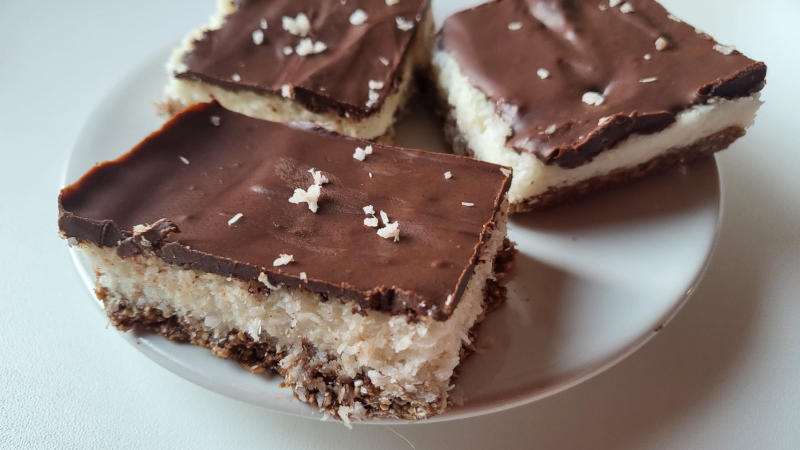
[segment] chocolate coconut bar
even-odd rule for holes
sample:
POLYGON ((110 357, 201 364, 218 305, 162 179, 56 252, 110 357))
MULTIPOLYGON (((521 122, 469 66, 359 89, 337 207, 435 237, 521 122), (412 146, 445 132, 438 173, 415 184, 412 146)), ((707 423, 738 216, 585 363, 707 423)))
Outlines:
POLYGON ((370 139, 391 135, 393 123, 412 92, 415 72, 427 70, 430 61, 433 21, 429 0, 353 0, 346 2, 319 0, 220 0, 218 12, 205 27, 191 33, 175 51, 167 65, 170 78, 165 94, 169 111, 174 112, 194 103, 216 100, 228 109, 253 117, 277 122, 311 122, 321 127, 346 135, 370 139))
POLYGON ((761 103, 758 93, 765 84, 766 67, 673 16, 654 0, 605 1, 529 0, 499 0, 457 13, 446 20, 437 39, 433 65, 442 106, 447 120, 446 131, 456 151, 487 161, 514 167, 514 180, 508 196, 514 210, 536 209, 727 148, 750 126, 761 103))
POLYGON ((112 323, 121 330, 136 328, 210 348, 216 355, 236 360, 254 372, 277 370, 298 398, 346 420, 367 417, 425 418, 445 410, 454 372, 472 339, 471 331, 490 307, 503 301, 506 292, 500 283, 514 253, 506 238, 507 192, 511 182, 510 169, 462 157, 391 147, 321 131, 253 119, 210 103, 189 107, 121 158, 98 165, 59 194, 59 225, 62 235, 86 254, 97 269, 97 292, 112 323))

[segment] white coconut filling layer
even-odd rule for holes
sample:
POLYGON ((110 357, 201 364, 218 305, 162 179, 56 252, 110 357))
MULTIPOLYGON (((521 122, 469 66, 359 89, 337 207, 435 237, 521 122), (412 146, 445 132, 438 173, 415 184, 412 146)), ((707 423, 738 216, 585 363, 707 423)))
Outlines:
POLYGON ((506 146, 507 140, 512 134, 512 127, 497 114, 494 103, 468 79, 455 59, 445 51, 438 50, 434 52, 433 63, 434 78, 440 93, 447 101, 452 110, 458 129, 477 159, 512 167, 514 175, 508 197, 511 204, 518 204, 544 193, 549 189, 570 186, 595 177, 606 175, 617 169, 633 168, 671 150, 688 146, 705 137, 712 135, 729 127, 740 127, 745 129, 753 123, 757 111, 761 104, 758 93, 751 96, 731 100, 717 99, 708 104, 694 106, 677 114, 675 122, 660 132, 644 135, 639 134, 631 136, 610 149, 603 151, 591 161, 575 168, 567 169, 544 163, 531 153, 518 152, 506 146))
POLYGON ((219 337, 234 329, 245 332, 258 342, 270 337, 277 339, 278 348, 285 350, 288 358, 301 351, 303 341, 310 343, 318 350, 335 356, 345 374, 353 378, 359 373, 365 373, 374 385, 383 391, 382 396, 409 398, 428 403, 445 397, 453 371, 459 362, 462 344, 469 344, 468 333, 483 312, 485 282, 493 275, 493 257, 502 249, 506 231, 506 214, 498 213, 496 227, 481 253, 480 259, 458 305, 448 320, 439 322, 425 315, 416 322, 408 322, 405 316, 370 310, 364 315, 353 312, 353 303, 332 297, 324 302, 319 295, 302 289, 280 287, 266 296, 249 292, 247 283, 236 279, 182 268, 168 264, 152 254, 123 258, 117 256, 115 248, 102 248, 92 244, 80 245, 99 272, 97 284, 107 290, 106 305, 123 300, 138 309, 151 307, 201 321, 219 337))
MULTIPOLYGON (((395 122, 397 111, 405 105, 413 89, 414 72, 429 65, 434 24, 430 7, 424 19, 417 25, 419 29, 401 66, 401 80, 397 89, 386 96, 380 110, 359 119, 341 116, 336 112, 312 112, 293 100, 290 91, 282 94, 259 93, 243 90, 234 91, 205 82, 178 78, 173 74, 186 71, 184 56, 193 50, 193 41, 200 39, 207 30, 219 29, 223 24, 226 16, 234 11, 233 3, 229 0, 220 0, 217 12, 209 19, 209 24, 190 33, 173 52, 166 65, 169 81, 165 89, 165 96, 168 102, 177 102, 183 106, 216 100, 226 109, 259 119, 285 123, 296 122, 309 122, 340 134, 368 139, 374 139, 388 133, 395 122)), ((382 64, 378 59, 374 61, 364 61, 363 64, 382 64)), ((364 90, 370 89, 370 85, 365 85, 364 90)))

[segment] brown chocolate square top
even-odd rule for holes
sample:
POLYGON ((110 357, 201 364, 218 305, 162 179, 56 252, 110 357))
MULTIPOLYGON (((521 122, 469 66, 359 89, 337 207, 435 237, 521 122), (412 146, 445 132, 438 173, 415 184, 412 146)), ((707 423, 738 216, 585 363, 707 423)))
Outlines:
POLYGON ((399 314, 430 315, 440 321, 449 317, 462 295, 481 250, 494 227, 494 216, 501 206, 510 183, 510 170, 462 157, 386 146, 327 133, 258 120, 224 110, 217 104, 199 104, 182 112, 120 159, 98 165, 61 193, 59 227, 65 236, 116 248, 119 255, 126 258, 148 248, 164 261, 189 268, 254 282, 263 271, 272 285, 300 286, 327 296, 342 296, 362 307, 399 314), (399 240, 380 236, 377 231, 385 226, 381 211, 387 214, 388 223, 398 222, 399 240), (303 198, 316 184, 321 191, 315 213, 307 202, 289 202, 303 198), (286 265, 275 264, 284 253, 293 257, 286 265), (364 212, 369 204, 375 211, 364 212), (374 219, 371 227, 364 219, 374 219), (316 176, 309 169, 320 171, 316 176))
POLYGON ((417 35, 420 22, 428 11, 430 0, 402 0, 390 6, 383 0, 351 0, 345 3, 335 0, 235 0, 233 12, 226 16, 220 28, 208 30, 192 44, 192 49, 184 58, 185 69, 175 75, 181 78, 199 80, 230 89, 277 94, 290 94, 298 102, 314 112, 336 111, 341 115, 365 116, 380 108, 387 94, 393 91, 399 83, 400 70, 410 47, 417 35))
POLYGON ((706 103, 714 97, 731 98, 747 96, 763 87, 767 67, 746 57, 731 47, 725 46, 668 13, 660 4, 651 0, 499 0, 455 14, 446 20, 440 33, 439 45, 456 59, 465 75, 496 104, 497 111, 512 124, 513 134, 507 144, 518 151, 531 152, 544 162, 568 168, 580 165, 634 133, 654 133, 674 123, 676 114, 693 105, 706 103))

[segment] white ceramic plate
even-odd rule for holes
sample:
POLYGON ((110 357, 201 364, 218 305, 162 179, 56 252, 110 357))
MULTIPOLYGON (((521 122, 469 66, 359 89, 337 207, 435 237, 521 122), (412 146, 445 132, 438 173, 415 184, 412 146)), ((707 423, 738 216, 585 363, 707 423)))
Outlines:
MULTIPOLYGON (((720 209, 719 178, 713 159, 554 210, 513 218, 509 235, 517 244, 516 277, 510 282, 508 304, 490 316, 481 328, 477 352, 464 363, 457 386, 464 398, 464 404, 428 421, 443 421, 485 414, 531 402, 575 385, 612 366, 645 343, 678 311, 698 281, 713 248, 720 209)), ((72 183, 96 163, 117 157, 161 125, 152 102, 159 100, 166 78, 162 67, 168 53, 167 47, 133 69, 99 104, 84 127, 66 166, 64 183, 72 183)), ((293 398, 288 389, 279 387, 280 377, 251 375, 234 363, 214 357, 205 349, 173 343, 159 336, 123 334, 127 340, 153 360, 182 377, 221 394, 281 412, 319 419, 322 414, 293 398)), ((411 115, 398 126, 398 144, 432 150, 444 149, 434 118, 422 108, 416 106, 411 115)), ((74 251, 73 260, 93 298, 93 269, 74 251)), ((372 423, 395 423, 385 420, 372 423)))

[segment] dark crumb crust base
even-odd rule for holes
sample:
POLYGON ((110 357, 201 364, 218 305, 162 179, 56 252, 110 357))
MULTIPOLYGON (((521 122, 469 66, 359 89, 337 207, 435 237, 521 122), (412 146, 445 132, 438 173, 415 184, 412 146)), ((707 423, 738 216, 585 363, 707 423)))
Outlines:
MULTIPOLYGON (((685 164, 725 149, 739 138, 745 135, 745 129, 737 126, 731 126, 699 140, 688 146, 673 148, 658 156, 634 167, 617 169, 605 175, 594 177, 572 185, 557 187, 552 187, 543 193, 519 203, 511 203, 510 208, 511 213, 526 212, 543 209, 572 201, 591 193, 603 190, 618 185, 641 178, 648 174, 666 170, 679 165, 685 164)), ((451 108, 443 108, 440 98, 439 113, 444 116, 444 134, 453 149, 454 153, 474 157, 474 153, 467 143, 465 138, 458 128, 451 108)))
MULTIPOLYGON (((336 417, 339 406, 353 407, 356 401, 364 406, 367 417, 396 417, 408 420, 418 420, 441 412, 445 407, 441 398, 432 404, 415 404, 396 398, 389 402, 381 397, 381 391, 371 384, 369 377, 362 373, 353 379, 338 372, 334 355, 324 355, 328 363, 320 364, 316 349, 310 344, 303 344, 303 352, 297 360, 298 364, 287 367, 280 367, 279 362, 287 355, 277 349, 276 340, 268 339, 256 342, 246 333, 234 330, 224 337, 216 336, 203 326, 202 320, 167 314, 156 308, 136 310, 122 300, 115 312, 106 307, 107 315, 114 326, 123 331, 134 329, 139 332, 156 333, 176 342, 189 343, 210 349, 215 356, 236 361, 244 368, 255 374, 273 371, 284 377, 283 385, 291 388, 296 398, 312 405, 336 417), (292 379, 292 373, 296 373, 298 365, 304 373, 303 380, 292 379), (360 380, 361 387, 356 388, 355 381, 360 380)), ((506 238, 502 250, 496 255, 493 265, 495 280, 488 279, 484 292, 483 312, 469 332, 473 342, 479 325, 487 313, 499 308, 506 300, 505 278, 512 268, 516 250, 511 242, 506 238)), ((461 347, 461 361, 475 350, 471 345, 461 347)), ((99 288, 96 295, 104 304, 108 293, 99 288)))

